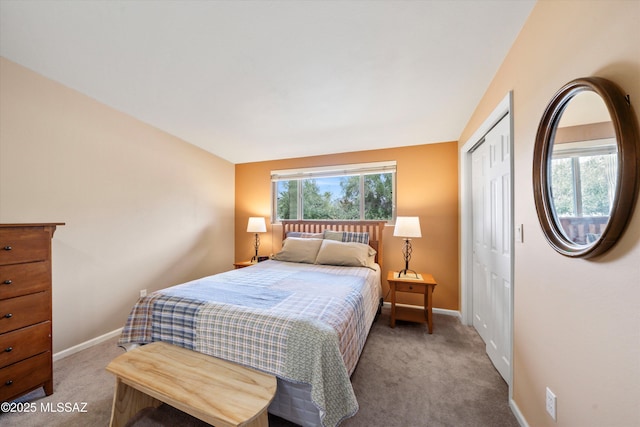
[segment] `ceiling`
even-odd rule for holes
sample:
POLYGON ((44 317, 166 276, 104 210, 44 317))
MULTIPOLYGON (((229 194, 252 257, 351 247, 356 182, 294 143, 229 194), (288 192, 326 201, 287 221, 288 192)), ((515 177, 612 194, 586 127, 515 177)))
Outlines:
POLYGON ((238 163, 457 140, 532 9, 535 0, 316 1, 142 1, 22 1, 0 0, 0 55, 234 163, 238 163))

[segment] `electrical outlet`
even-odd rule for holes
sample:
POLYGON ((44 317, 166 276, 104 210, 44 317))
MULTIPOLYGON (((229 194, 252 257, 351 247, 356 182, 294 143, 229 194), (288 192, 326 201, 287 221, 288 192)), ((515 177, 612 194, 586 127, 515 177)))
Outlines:
POLYGON ((557 413, 556 412, 557 398, 555 394, 547 387, 546 390, 546 410, 555 422, 557 413))
POLYGON ((143 289, 139 291, 139 296, 141 297, 145 297, 147 294, 147 290, 145 289, 143 289))

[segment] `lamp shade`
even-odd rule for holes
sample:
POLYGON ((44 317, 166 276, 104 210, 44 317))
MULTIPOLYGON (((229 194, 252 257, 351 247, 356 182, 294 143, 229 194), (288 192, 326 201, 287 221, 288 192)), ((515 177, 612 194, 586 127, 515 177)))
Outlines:
POLYGON ((266 223, 264 217, 250 217, 248 222, 247 231, 248 232, 259 233, 263 233, 267 231, 266 228, 266 223))
POLYGON ((393 236, 399 237, 410 238, 418 238, 422 237, 421 232, 420 226, 419 217, 416 216, 412 217, 402 217, 398 216, 396 220, 393 236))

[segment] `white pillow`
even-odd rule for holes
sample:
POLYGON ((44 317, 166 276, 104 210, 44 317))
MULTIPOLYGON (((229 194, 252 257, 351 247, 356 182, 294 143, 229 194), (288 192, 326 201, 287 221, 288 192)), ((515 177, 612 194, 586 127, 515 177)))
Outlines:
POLYGON ((340 242, 328 239, 324 239, 317 255, 316 260, 316 264, 363 267, 370 267, 373 262, 373 258, 377 252, 367 244, 352 242, 340 242))
POLYGON ((274 256, 275 260, 290 262, 305 263, 314 264, 319 250, 323 240, 321 239, 288 237, 283 242, 282 250, 274 256))
POLYGON ((323 238, 337 241, 342 242, 344 237, 345 232, 341 231, 325 230, 323 233, 323 238))

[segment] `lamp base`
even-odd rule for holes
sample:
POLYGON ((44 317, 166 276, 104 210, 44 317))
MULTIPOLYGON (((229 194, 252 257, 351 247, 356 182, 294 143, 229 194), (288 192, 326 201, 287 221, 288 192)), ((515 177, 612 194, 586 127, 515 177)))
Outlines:
POLYGON ((405 240, 405 244, 403 248, 403 253, 405 264, 405 268, 398 273, 398 278, 403 277, 407 277, 409 272, 413 273, 416 279, 418 278, 418 274, 414 271, 409 269, 409 261, 411 258, 412 248, 411 243, 411 239, 407 238, 405 240))
POLYGON ((254 244, 255 254, 251 259, 251 263, 257 263, 258 261, 258 254, 260 243, 260 241, 258 233, 255 233, 255 242, 254 244))
POLYGON ((398 272, 398 278, 405 277, 409 276, 409 273, 412 273, 415 278, 418 279, 419 277, 416 271, 405 269, 398 272))

